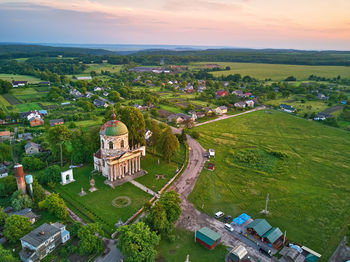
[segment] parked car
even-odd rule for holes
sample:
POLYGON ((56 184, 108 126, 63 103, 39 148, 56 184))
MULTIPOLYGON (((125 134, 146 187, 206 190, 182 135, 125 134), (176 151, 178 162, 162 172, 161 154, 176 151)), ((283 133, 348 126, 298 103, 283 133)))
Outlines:
POLYGON ((225 223, 231 220, 232 218, 232 217, 228 215, 224 217, 223 220, 225 223))
POLYGON ((234 230, 234 229, 230 224, 226 223, 224 226, 224 228, 231 232, 235 231, 234 230))
POLYGON ((260 246, 259 249, 260 252, 270 257, 272 257, 272 253, 270 249, 266 247, 262 246, 260 246))
POLYGON ((220 211, 216 213, 215 213, 214 217, 218 219, 219 218, 223 217, 224 215, 225 214, 221 211, 220 211))

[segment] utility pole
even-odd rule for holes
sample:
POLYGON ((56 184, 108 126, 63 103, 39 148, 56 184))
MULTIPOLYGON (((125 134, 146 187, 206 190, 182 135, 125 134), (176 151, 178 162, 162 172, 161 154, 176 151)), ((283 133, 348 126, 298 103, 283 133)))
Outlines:
POLYGON ((265 209, 260 212, 261 213, 266 215, 267 217, 269 213, 269 211, 267 209, 269 198, 269 194, 267 194, 266 198, 265 209))
POLYGON ((285 229, 283 241, 283 246, 285 244, 286 236, 286 231, 285 229))

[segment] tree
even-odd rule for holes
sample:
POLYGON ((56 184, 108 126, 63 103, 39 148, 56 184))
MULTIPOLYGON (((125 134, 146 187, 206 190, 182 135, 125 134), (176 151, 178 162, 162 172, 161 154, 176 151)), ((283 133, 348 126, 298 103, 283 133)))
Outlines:
POLYGON ((115 91, 111 91, 108 96, 109 99, 115 102, 121 101, 120 100, 120 96, 119 92, 115 91))
POLYGON ((3 197, 11 195, 11 194, 17 190, 17 185, 16 180, 14 176, 9 176, 2 178, 0 181, 0 196, 3 197))
POLYGON ((6 161, 11 161, 12 159, 12 151, 11 146, 3 143, 0 143, 0 160, 3 164, 5 160, 6 161))
POLYGON ((45 200, 41 201, 39 204, 39 208, 42 209, 46 209, 50 212, 49 213, 54 215, 58 218, 62 220, 66 219, 68 215, 68 213, 66 205, 63 199, 59 197, 59 194, 55 193, 51 193, 51 194, 47 196, 45 200))
POLYGON ((128 106, 121 109, 121 120, 128 128, 129 133, 129 137, 132 141, 132 145, 139 143, 143 145, 145 144, 145 123, 144 118, 141 112, 137 109, 133 107, 128 106))
POLYGON ((38 158, 37 158, 33 156, 27 156, 22 159, 22 163, 25 170, 35 171, 38 170, 43 169, 45 167, 45 163, 38 158))
POLYGON ((150 145, 153 146, 153 152, 156 147, 159 140, 161 134, 161 130, 158 123, 154 120, 151 120, 148 128, 152 133, 152 137, 151 135, 149 142, 150 140, 150 145))
POLYGON ((10 243, 14 243, 16 242, 22 237, 31 231, 32 229, 30 220, 26 217, 18 215, 11 215, 6 219, 3 233, 5 237, 9 240, 10 243))
POLYGON ((193 119, 187 118, 183 123, 185 127, 185 128, 189 129, 193 127, 194 126, 194 122, 191 120, 193 119))
POLYGON ((32 184, 33 192, 34 205, 35 203, 36 207, 41 201, 45 200, 46 196, 44 188, 39 184, 37 179, 35 177, 32 184))
POLYGON ((170 161, 172 157, 178 149, 179 147, 179 142, 177 138, 172 132, 171 128, 169 127, 167 127, 162 133, 160 139, 159 147, 162 154, 164 158, 170 162, 170 161))
POLYGON ((158 201, 152 207, 151 205, 145 208, 147 213, 147 216, 145 220, 146 224, 154 231, 161 235, 161 236, 166 237, 173 232, 174 226, 174 224, 173 224, 168 221, 166 211, 162 204, 158 201))
POLYGON ((2 245, 0 245, 0 262, 15 262, 18 260, 14 258, 10 250, 7 250, 2 247, 2 245))
POLYGON ((2 80, 0 78, 0 94, 4 94, 9 92, 8 91, 12 88, 12 84, 8 81, 2 80))
POLYGON ((23 192, 19 190, 15 191, 11 197, 11 205, 16 211, 23 210, 21 209, 32 207, 32 201, 27 194, 23 194, 23 192))
POLYGON ((2 228, 4 226, 6 218, 7 218, 7 214, 4 212, 2 207, 0 207, 0 228, 2 228))
POLYGON ((53 151, 54 151, 55 147, 56 149, 59 145, 60 151, 61 168, 63 165, 63 147, 62 149, 63 144, 69 141, 71 137, 72 134, 68 127, 64 125, 56 125, 58 126, 51 127, 48 132, 48 141, 51 146, 53 151))
POLYGON ((162 194, 159 200, 159 203, 164 207, 168 221, 171 223, 175 223, 179 217, 181 213, 181 209, 180 204, 181 204, 181 200, 178 193, 173 190, 166 192, 162 194))
POLYGON ((87 224, 86 226, 82 226, 78 231, 78 238, 80 239, 78 245, 79 251, 81 254, 85 254, 100 253, 103 249, 103 243, 101 237, 98 236, 99 235, 101 236, 103 233, 101 226, 97 223, 92 223, 94 224, 87 224))
POLYGON ((149 227, 142 222, 139 222, 134 224, 120 227, 118 231, 119 233, 119 238, 117 246, 122 252, 125 257, 125 262, 149 262, 154 261, 157 253, 155 246, 159 244, 160 238, 156 233, 151 231, 149 227))

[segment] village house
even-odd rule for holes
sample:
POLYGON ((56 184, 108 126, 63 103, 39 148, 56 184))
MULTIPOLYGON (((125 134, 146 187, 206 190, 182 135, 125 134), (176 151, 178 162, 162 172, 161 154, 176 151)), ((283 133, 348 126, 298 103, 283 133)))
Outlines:
POLYGON ((66 230, 65 225, 55 222, 57 223, 49 224, 45 223, 40 226, 21 238, 22 249, 20 252, 20 257, 23 262, 27 262, 40 261, 59 246, 67 242, 70 238, 70 233, 66 230))
POLYGON ((34 155, 32 154, 36 154, 40 152, 40 144, 38 144, 31 142, 29 142, 24 146, 26 154, 29 156, 34 155))
POLYGON ((206 107, 202 110, 204 110, 206 115, 209 115, 215 112, 209 107, 206 107))
POLYGON ((28 81, 18 81, 12 80, 12 87, 15 88, 27 85, 28 83, 28 81))
POLYGON ((90 76, 79 76, 75 78, 78 80, 90 80, 93 78, 90 76))
POLYGON ((223 97, 227 96, 229 94, 228 91, 224 90, 220 90, 216 92, 216 98, 223 97))
POLYGON ((188 113, 191 117, 192 121, 195 121, 198 117, 197 118, 197 113, 193 110, 189 111, 188 113))
POLYGON ((295 108, 292 106, 285 104, 280 104, 280 109, 285 112, 291 113, 295 112, 295 108))
POLYGON ((238 97, 243 97, 243 92, 240 90, 236 90, 231 93, 234 94, 238 97))
POLYGON ((24 133, 22 134, 18 134, 18 138, 24 140, 28 140, 26 141, 31 140, 33 139, 33 137, 31 133, 24 133))
POLYGON ((210 250, 212 250, 220 240, 221 236, 220 234, 214 231, 209 228, 205 227, 204 227, 199 230, 195 231, 195 240, 198 244, 199 243, 210 250))
POLYGON ((137 110, 138 109, 142 111, 143 110, 143 106, 142 106, 138 104, 134 104, 134 106, 137 110))
POLYGON ((44 125, 44 120, 41 118, 37 116, 35 116, 31 118, 30 117, 29 122, 31 127, 39 126, 44 125))
POLYGON ((107 97, 109 94, 109 93, 105 91, 104 90, 103 95, 107 97))
POLYGON ((248 92, 247 92, 242 95, 245 97, 251 97, 252 95, 252 93, 248 92))
POLYGON ((47 110, 40 110, 38 111, 41 116, 43 116, 48 115, 48 114, 47 110))
POLYGON ((9 216, 13 215, 17 215, 21 216, 26 217, 30 220, 31 224, 33 224, 37 221, 40 216, 34 213, 31 208, 27 208, 17 211, 15 211, 12 207, 8 207, 3 210, 9 216))
POLYGON ((86 93, 86 98, 91 98, 93 94, 89 92, 86 93))
MULTIPOLYGON (((233 247, 227 257, 227 261, 230 262, 236 262, 243 261, 247 261, 246 259, 248 258, 248 253, 246 249, 246 248, 241 245, 239 245, 234 248, 233 247)), ((249 261, 251 260, 247 260, 249 261)))
POLYGON ((151 131, 147 129, 146 128, 145 134, 145 138, 147 142, 152 136, 152 131, 151 131))
POLYGON ((325 113, 321 112, 319 114, 318 112, 314 118, 314 120, 319 121, 323 121, 327 119, 327 118, 331 118, 334 117, 330 114, 325 113))
POLYGON ((50 82, 48 81, 42 81, 44 82, 39 82, 39 85, 46 85, 50 86, 50 82))
POLYGON ((242 101, 238 102, 237 101, 234 105, 234 107, 239 108, 245 108, 246 107, 246 103, 242 101))
POLYGON ((71 89, 70 91, 70 95, 77 97, 82 97, 83 96, 81 92, 76 89, 71 89))
POLYGON ((200 85, 198 88, 198 92, 201 93, 206 89, 206 86, 200 85))
POLYGON ((245 101, 245 102, 248 108, 249 107, 254 107, 255 103, 255 101, 253 100, 249 100, 245 101))
POLYGON ((192 120, 193 121, 194 121, 191 116, 181 113, 177 113, 179 114, 173 114, 169 116, 168 115, 167 121, 170 122, 174 121, 173 119, 175 119, 175 122, 177 124, 181 123, 188 119, 192 120))
POLYGON ((12 138, 11 133, 11 132, 7 130, 5 131, 0 131, 0 141, 8 140, 12 138))
POLYGON ((325 94, 320 93, 319 92, 317 96, 318 98, 319 99, 324 100, 328 100, 329 98, 330 97, 323 95, 325 94))
POLYGON ((61 119, 54 119, 50 120, 50 126, 54 126, 64 124, 64 119, 60 118, 61 119))
POLYGON ((219 106, 221 107, 217 107, 215 110, 216 114, 221 115, 227 113, 227 107, 225 106, 219 106))
POLYGON ((197 118, 201 118, 205 116, 205 113, 203 112, 196 112, 196 114, 197 118))
POLYGON ((97 107, 106 107, 104 108, 108 107, 108 104, 106 102, 96 99, 93 101, 93 104, 97 107))
POLYGON ((102 91, 102 88, 100 87, 94 87, 93 91, 94 89, 94 92, 101 91, 102 91))

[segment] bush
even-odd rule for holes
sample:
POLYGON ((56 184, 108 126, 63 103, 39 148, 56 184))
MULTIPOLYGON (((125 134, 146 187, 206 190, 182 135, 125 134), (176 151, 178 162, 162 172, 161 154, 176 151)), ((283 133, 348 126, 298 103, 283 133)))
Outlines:
POLYGON ((27 157, 29 156, 22 158, 22 163, 25 170, 34 171, 42 169, 45 167, 45 163, 38 158, 34 157, 27 157))

